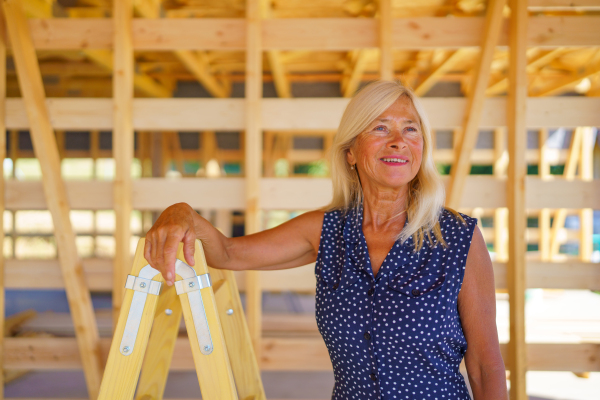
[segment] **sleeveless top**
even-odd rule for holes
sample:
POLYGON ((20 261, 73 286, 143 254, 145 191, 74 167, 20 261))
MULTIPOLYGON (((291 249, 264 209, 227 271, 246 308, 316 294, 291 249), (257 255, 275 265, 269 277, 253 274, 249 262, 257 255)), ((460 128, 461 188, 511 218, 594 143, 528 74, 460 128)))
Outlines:
POLYGON ((421 250, 415 253, 412 237, 402 243, 396 241, 375 277, 373 273, 362 228, 363 216, 361 209, 347 212, 335 211, 325 213, 315 271, 317 280, 316 297, 316 318, 318 327, 328 349, 334 370, 335 384, 332 396, 334 400, 351 399, 369 400, 382 399, 438 399, 471 400, 459 366, 467 348, 457 307, 457 299, 463 280, 466 261, 476 220, 461 214, 466 223, 461 222, 451 212, 444 210, 439 219, 441 230, 448 247, 430 246, 425 240, 421 250))

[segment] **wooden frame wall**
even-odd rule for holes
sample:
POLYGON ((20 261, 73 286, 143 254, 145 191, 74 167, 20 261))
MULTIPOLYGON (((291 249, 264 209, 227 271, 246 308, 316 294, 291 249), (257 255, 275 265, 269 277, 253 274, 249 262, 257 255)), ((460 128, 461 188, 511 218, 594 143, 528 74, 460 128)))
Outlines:
MULTIPOLYGON (((296 131, 335 130, 348 99, 261 99, 261 52, 298 49, 329 50, 382 49, 381 76, 390 80, 391 48, 458 48, 479 46, 484 18, 418 18, 390 20, 383 15, 376 19, 343 19, 261 20, 259 0, 248 0, 247 19, 130 19, 131 4, 127 1, 116 7, 113 19, 33 19, 28 21, 35 49, 111 49, 116 42, 114 74, 124 73, 121 87, 115 87, 115 99, 46 99, 46 104, 54 129, 113 129, 118 173, 115 182, 67 182, 66 190, 72 209, 109 209, 120 205, 117 241, 121 249, 112 269, 108 260, 84 260, 83 265, 91 290, 112 290, 116 297, 122 289, 120 282, 128 240, 127 209, 160 210, 177 201, 187 201, 196 209, 246 209, 248 233, 259 230, 257 211, 273 209, 312 209, 327 204, 332 190, 328 179, 287 179, 261 178, 262 131, 296 131), (246 139, 246 178, 194 179, 168 180, 156 177, 129 182, 126 171, 133 155, 132 130, 245 130, 246 139), (247 50, 246 99, 132 99, 132 51, 141 49, 168 50, 247 50), (188 31, 202 32, 190 39, 188 31)), ((478 128, 509 128, 511 159, 520 161, 508 173, 508 178, 464 176, 464 190, 456 195, 456 207, 492 210, 508 207, 510 227, 522 226, 525 210, 541 210, 542 214, 563 208, 589 210, 600 205, 600 187, 587 171, 583 180, 523 176, 522 166, 527 154, 522 136, 525 128, 600 126, 600 98, 526 98, 521 94, 508 98, 489 98, 482 102, 478 128)), ((600 267, 587 259, 559 262, 527 259, 512 236, 508 245, 509 262, 494 262, 497 288, 506 289, 519 300, 527 287, 600 289, 600 267)), ((275 273, 250 274, 245 286, 249 294, 249 322, 262 369, 321 370, 332 368, 321 339, 261 339, 260 293, 264 290, 282 289, 285 279, 275 273)), ((517 15, 517 24, 503 21, 497 45, 506 46, 510 37, 511 54, 518 58, 526 47, 598 46, 600 17, 533 17, 525 27, 517 15)), ((516 400, 524 393, 524 356, 530 370, 600 371, 600 346, 592 344, 525 344, 521 325, 509 347, 501 346, 514 372, 516 400)), ((4 367, 19 369, 70 369, 82 367, 74 338, 34 339, 6 338, 4 350, 4 367)), ((4 288, 64 288, 56 261, 6 260, 4 288), (46 279, 31 285, 22 270, 42 270, 46 279)), ((422 101, 436 129, 454 129, 464 125, 468 98, 427 98, 422 101)), ((10 210, 47 208, 40 182, 6 181, 5 208, 10 210)), ((6 99, 6 129, 29 129, 29 124, 22 99, 6 99)), ((184 339, 177 341, 173 369, 192 369, 184 339)), ((294 290, 309 291, 315 286, 309 266, 303 279, 293 282, 294 290)), ((511 304, 511 318, 522 319, 523 301, 511 304)), ((486 157, 501 163, 503 151, 500 145, 486 157)), ((522 89, 522 76, 510 76, 511 90, 522 89)), ((547 151, 534 156, 545 161, 547 151)), ((101 340, 105 355, 109 341, 101 340)), ((382 11, 391 4, 381 0, 382 11)), ((496 40, 486 37, 491 47, 496 40)))

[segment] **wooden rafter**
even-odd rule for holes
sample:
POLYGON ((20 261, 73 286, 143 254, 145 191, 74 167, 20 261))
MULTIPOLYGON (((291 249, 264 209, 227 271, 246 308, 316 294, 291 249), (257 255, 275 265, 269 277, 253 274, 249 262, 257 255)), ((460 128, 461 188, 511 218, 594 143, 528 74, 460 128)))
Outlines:
POLYGON ((467 51, 465 49, 453 50, 441 63, 440 63, 432 68, 427 74, 417 85, 414 90, 418 96, 422 96, 428 92, 439 79, 441 75, 442 75, 452 68, 458 61, 462 60, 467 51))
POLYGON ((576 73, 571 76, 560 79, 557 82, 551 81, 545 86, 530 93, 530 96, 535 97, 548 96, 556 94, 571 88, 583 79, 589 78, 596 74, 600 73, 600 50, 597 50, 590 62, 585 65, 582 70, 576 73))
POLYGON ((174 54, 185 67, 190 71, 200 84, 204 86, 209 93, 215 97, 224 98, 229 97, 229 88, 221 84, 210 72, 210 66, 204 53, 187 50, 175 50, 174 54))
POLYGON ((359 86, 363 76, 367 63, 371 58, 373 50, 371 49, 363 49, 355 51, 355 57, 352 57, 352 52, 348 54, 350 58, 354 58, 348 77, 343 79, 341 87, 342 87, 343 97, 351 97, 355 93, 359 86))
MULTIPOLYGON (((152 97, 171 97, 171 90, 161 84, 145 74, 141 73, 134 73, 134 84, 136 89, 145 94, 152 97)), ((113 56, 110 50, 98 49, 82 49, 82 53, 91 61, 109 71, 113 71, 113 56)), ((36 18, 52 18, 52 2, 33 0, 25 0, 22 4, 28 5, 26 9, 29 16, 36 18), (46 7, 49 3, 50 7, 46 7)))
MULTIPOLYGON (((275 85, 276 90, 279 97, 286 98, 292 98, 290 81, 287 76, 285 67, 282 60, 281 53, 277 50, 271 50, 266 52, 267 57, 275 85)), ((261 0, 261 11, 263 19, 268 19, 272 18, 272 9, 271 0, 261 0)))
MULTIPOLYGON (((539 56, 534 58, 528 62, 527 69, 528 74, 534 74, 555 59, 572 50, 560 47, 559 48, 550 50, 539 56)), ((499 94, 506 91, 508 87, 508 78, 505 76, 490 85, 486 90, 486 95, 491 96, 499 94)))
POLYGON ((388 80, 392 80, 394 77, 394 69, 393 50, 392 41, 393 35, 392 0, 379 0, 379 21, 380 67, 380 73, 381 79, 388 80))
POLYGON ((484 41, 481 48, 481 52, 474 78, 473 89, 468 99, 461 137, 455 150, 455 159, 451 169, 449 190, 447 198, 447 204, 453 207, 460 203, 464 185, 465 177, 469 174, 470 164, 470 156, 477 140, 479 125, 483 108, 483 101, 485 97, 485 90, 489 80, 491 63, 501 30, 503 17, 502 13, 505 2, 504 0, 493 0, 488 3, 488 7, 484 32, 484 41))
POLYGON ((90 399, 96 398, 99 391, 102 374, 102 364, 98 331, 90 295, 84 276, 82 264, 77 252, 76 239, 70 219, 70 209, 65 184, 61 176, 60 161, 55 136, 46 104, 42 78, 25 15, 18 0, 6 0, 3 4, 6 23, 12 45, 14 59, 20 86, 30 122, 30 133, 36 155, 41 167, 44 192, 48 208, 52 216, 59 259, 72 318, 76 329, 77 342, 82 359, 84 374, 90 399))
MULTIPOLYGON (((210 72, 210 65, 203 52, 188 50, 174 50, 174 55, 208 92, 215 97, 222 98, 229 97, 229 88, 220 83, 210 72)), ((134 12, 139 15, 145 18, 157 18, 160 16, 159 9, 159 3, 155 0, 136 0, 134 3, 134 12)), ((136 83, 134 78, 134 85, 136 83)))

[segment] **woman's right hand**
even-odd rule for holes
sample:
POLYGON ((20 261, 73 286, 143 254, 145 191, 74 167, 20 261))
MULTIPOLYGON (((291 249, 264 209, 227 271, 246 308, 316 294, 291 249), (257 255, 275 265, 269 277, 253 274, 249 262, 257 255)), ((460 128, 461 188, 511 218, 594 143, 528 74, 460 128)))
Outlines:
POLYGON ((163 211, 155 223, 145 236, 145 241, 144 256, 152 267, 160 271, 167 285, 172 286, 175 278, 175 264, 179 243, 183 241, 183 250, 185 259, 189 266, 194 266, 194 257, 196 233, 195 228, 195 216, 199 215, 186 203, 178 203, 169 207, 163 211))

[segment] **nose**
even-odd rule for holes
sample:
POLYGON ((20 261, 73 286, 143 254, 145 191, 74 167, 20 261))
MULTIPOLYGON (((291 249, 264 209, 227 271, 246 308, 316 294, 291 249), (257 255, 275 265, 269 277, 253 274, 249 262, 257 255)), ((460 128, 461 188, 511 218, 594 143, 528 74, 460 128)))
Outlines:
POLYGON ((395 149, 400 149, 404 148, 408 146, 401 131, 402 130, 393 130, 388 143, 388 147, 395 149))

